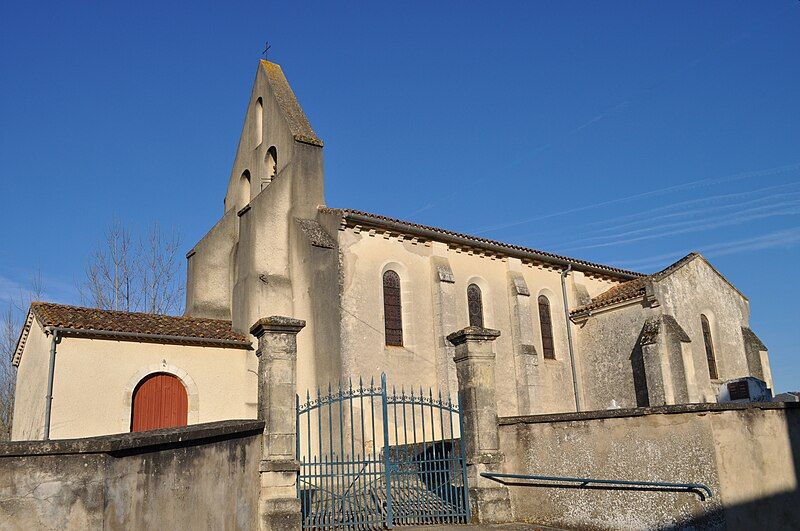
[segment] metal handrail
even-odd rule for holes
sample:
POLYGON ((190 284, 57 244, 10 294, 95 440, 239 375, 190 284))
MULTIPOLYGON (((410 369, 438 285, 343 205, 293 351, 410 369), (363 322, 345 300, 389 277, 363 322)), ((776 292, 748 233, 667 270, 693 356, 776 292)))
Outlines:
POLYGON ((709 498, 713 497, 712 491, 707 485, 700 483, 682 483, 647 481, 619 480, 611 479, 588 478, 536 475, 483 472, 479 475, 493 480, 504 479, 516 479, 550 481, 556 481, 572 483, 581 483, 582 488, 592 484, 618 485, 629 486, 655 487, 681 489, 698 494, 702 500, 706 500, 703 491, 709 498))

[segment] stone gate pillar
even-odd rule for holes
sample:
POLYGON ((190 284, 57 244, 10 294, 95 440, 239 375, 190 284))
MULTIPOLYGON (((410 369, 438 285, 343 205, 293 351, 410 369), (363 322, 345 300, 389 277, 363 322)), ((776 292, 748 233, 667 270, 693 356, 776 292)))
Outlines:
POLYGON ((301 530, 301 509, 296 489, 299 466, 296 454, 296 423, 297 347, 296 336, 305 325, 305 321, 279 316, 264 317, 252 326, 251 332, 258 340, 258 418, 265 421, 260 468, 259 522, 261 530, 301 530))
POLYGON ((455 360, 458 382, 458 393, 463 425, 462 442, 465 446, 470 500, 473 521, 480 523, 508 522, 512 520, 511 504, 507 486, 481 476, 480 472, 499 471, 503 458, 500 448, 497 418, 494 341, 501 333, 496 330, 474 327, 468 327, 448 335, 448 340, 456 346, 455 360))

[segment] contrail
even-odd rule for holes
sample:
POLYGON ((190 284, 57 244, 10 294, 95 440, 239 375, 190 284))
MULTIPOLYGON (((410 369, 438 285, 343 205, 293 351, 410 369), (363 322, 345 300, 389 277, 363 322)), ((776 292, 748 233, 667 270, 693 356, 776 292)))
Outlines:
POLYGON ((715 178, 702 179, 632 195, 547 214, 497 225, 486 227, 472 231, 473 234, 481 234, 543 220, 564 215, 592 210, 611 205, 623 203, 639 199, 664 195, 672 193, 741 180, 772 175, 800 170, 800 162, 787 165, 736 174, 715 178))
MULTIPOLYGON (((600 235, 643 224, 651 224, 656 221, 689 216, 700 212, 708 214, 777 199, 784 200, 798 196, 798 192, 783 192, 764 196, 747 201, 742 201, 721 205, 682 209, 677 212, 655 215, 660 212, 668 212, 693 205, 701 205, 711 202, 722 202, 737 198, 744 198, 768 191, 777 190, 800 186, 800 181, 770 186, 742 192, 719 194, 695 199, 679 201, 633 213, 580 224, 576 227, 572 226, 548 231, 549 234, 567 233, 569 234, 580 233, 587 237, 566 242, 560 241, 538 244, 542 246, 570 245, 595 240, 600 235), (586 226, 593 227, 585 231, 579 229, 586 226)), ((515 238, 526 238, 535 235, 530 233, 516 235, 515 238)))
MULTIPOLYGON (((800 227, 792 227, 753 237, 707 245, 699 247, 700 252, 707 257, 712 257, 780 247, 790 248, 800 243, 800 227)), ((635 260, 612 261, 618 267, 642 269, 660 268, 686 255, 686 251, 677 251, 635 260)))
POLYGON ((566 248, 566 251, 570 251, 600 248, 621 245, 625 245, 637 242, 681 234, 700 232, 722 227, 741 224, 750 221, 775 217, 800 215, 800 202, 793 205, 782 210, 774 210, 743 216, 731 217, 712 223, 706 223, 700 224, 694 223, 690 226, 649 235, 603 243, 566 248))
MULTIPOLYGON (((621 101, 606 108, 589 120, 575 127, 560 135, 558 141, 545 143, 532 149, 505 165, 505 168, 512 168, 527 159, 542 152, 601 121, 630 106, 634 101, 643 97, 661 87, 671 80, 696 67, 714 56, 724 49, 734 45, 760 31, 773 20, 767 20, 756 26, 745 30, 724 41, 706 53, 692 60, 656 81, 639 90, 635 90, 632 94, 621 101)), ((461 190, 459 189, 441 198, 436 202, 430 203, 407 214, 412 216, 436 207, 439 202, 456 196, 461 190)), ((779 16, 789 10, 791 6, 787 6, 779 12, 779 16)), ((473 186, 479 183, 474 181, 473 186)))
POLYGON ((761 211, 772 211, 782 208, 800 205, 800 201, 794 200, 800 197, 800 192, 789 194, 774 195, 733 204, 721 206, 695 209, 654 217, 648 220, 641 220, 635 223, 624 224, 633 227, 646 223, 654 223, 672 218, 678 219, 670 223, 661 223, 625 231, 620 230, 624 225, 595 232, 596 235, 560 243, 555 245, 570 246, 579 244, 604 241, 622 237, 659 231, 670 228, 674 228, 728 218, 761 211), (769 201, 766 205, 760 204, 769 201), (734 212, 724 212, 734 210, 734 212), (710 215, 716 212, 716 215, 710 215))

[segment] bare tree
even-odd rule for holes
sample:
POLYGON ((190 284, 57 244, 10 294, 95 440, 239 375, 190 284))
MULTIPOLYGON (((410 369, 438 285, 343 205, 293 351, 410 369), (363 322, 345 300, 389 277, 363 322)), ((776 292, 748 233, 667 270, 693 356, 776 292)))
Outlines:
POLYGON ((144 312, 162 314, 181 313, 184 289, 181 280, 178 256, 180 248, 180 238, 176 230, 166 235, 157 224, 151 225, 145 233, 134 238, 130 230, 118 221, 114 221, 105 234, 103 242, 94 249, 86 265, 85 278, 78 288, 85 303, 103 309, 144 312))
POLYGON ((10 438, 13 419, 14 399, 16 376, 16 368, 12 365, 12 360, 30 302, 43 298, 43 285, 40 273, 37 272, 32 276, 30 289, 26 292, 22 290, 17 299, 9 301, 0 319, 0 440, 6 440, 10 438))

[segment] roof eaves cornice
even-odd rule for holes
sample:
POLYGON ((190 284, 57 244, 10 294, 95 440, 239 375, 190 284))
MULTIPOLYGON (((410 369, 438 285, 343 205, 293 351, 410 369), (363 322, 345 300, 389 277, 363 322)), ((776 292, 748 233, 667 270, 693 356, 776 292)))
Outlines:
POLYGON ((428 226, 361 211, 346 209, 338 209, 323 207, 321 211, 340 215, 345 224, 369 226, 441 242, 480 248, 499 254, 551 264, 564 268, 571 266, 574 270, 599 274, 628 280, 644 276, 640 273, 555 254, 530 248, 448 230, 436 227, 428 226))

